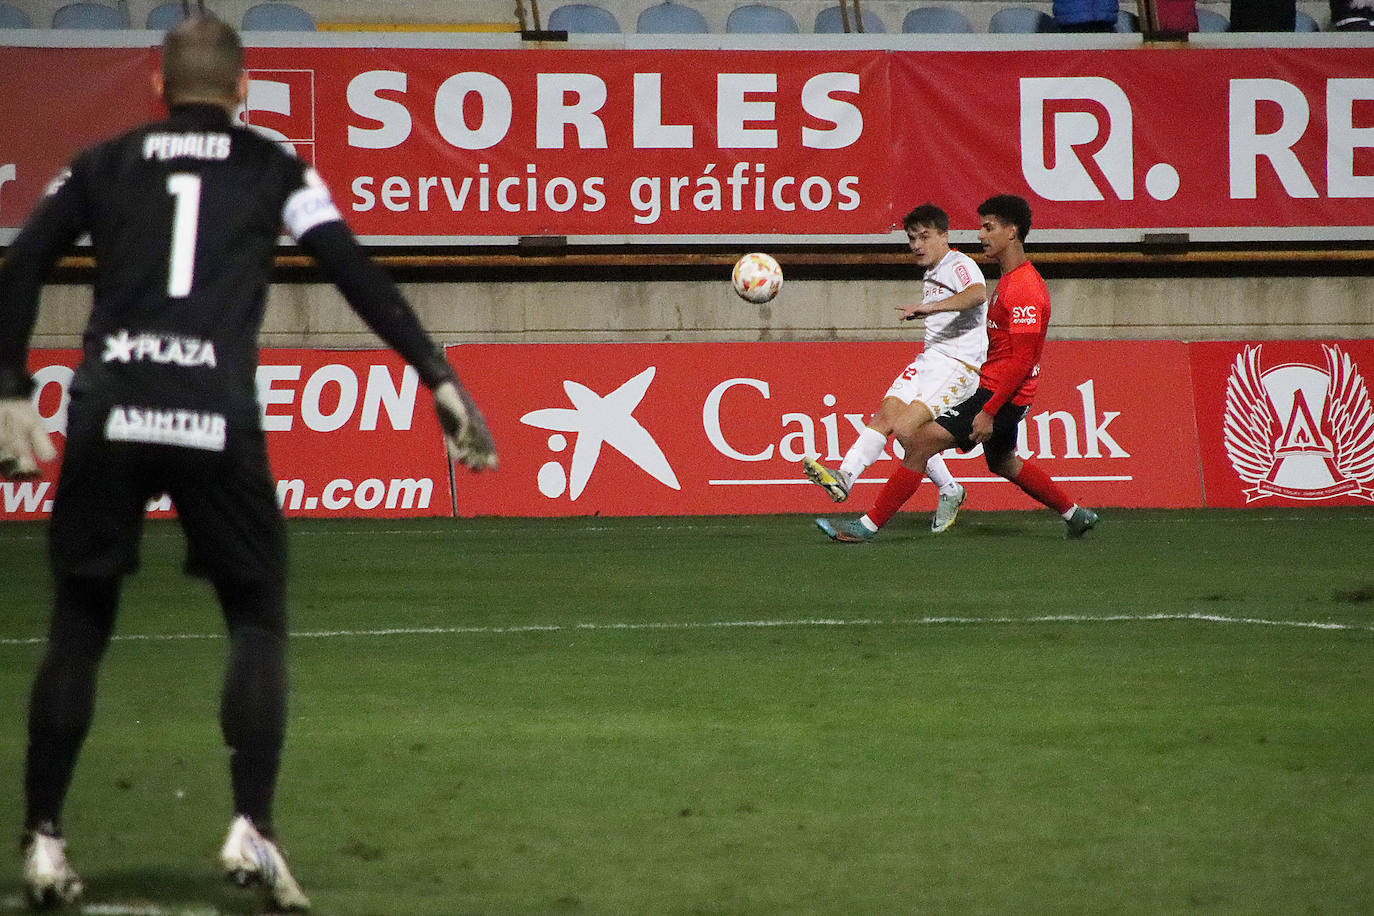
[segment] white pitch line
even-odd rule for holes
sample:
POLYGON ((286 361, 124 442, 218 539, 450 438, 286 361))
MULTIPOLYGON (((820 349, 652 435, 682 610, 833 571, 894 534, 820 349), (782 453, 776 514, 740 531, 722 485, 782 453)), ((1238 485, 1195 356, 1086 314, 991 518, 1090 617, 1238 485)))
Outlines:
MULTIPOLYGON (((1013 625, 1181 622, 1201 622, 1231 625, 1374 633, 1374 625, 1321 621, 1287 620, 1195 613, 1157 613, 1137 615, 1049 615, 1026 617, 933 616, 888 620, 869 618, 849 619, 807 618, 776 620, 753 620, 544 624, 498 626, 414 627, 296 631, 290 634, 293 639, 369 638, 424 635, 498 635, 539 633, 617 631, 679 631, 735 629, 948 626, 1009 626, 1013 625)), ((113 636, 115 642, 167 642, 224 639, 224 634, 202 633, 124 634, 113 636)), ((0 637, 0 646, 36 645, 46 641, 45 637, 0 637)))
MULTIPOLYGON (((130 904, 108 903, 106 904, 86 904, 79 907, 78 912, 84 916, 221 916, 220 911, 212 907, 168 907, 145 904, 130 904)), ((5 910, 19 911, 25 909, 26 902, 17 895, 0 900, 5 910)))

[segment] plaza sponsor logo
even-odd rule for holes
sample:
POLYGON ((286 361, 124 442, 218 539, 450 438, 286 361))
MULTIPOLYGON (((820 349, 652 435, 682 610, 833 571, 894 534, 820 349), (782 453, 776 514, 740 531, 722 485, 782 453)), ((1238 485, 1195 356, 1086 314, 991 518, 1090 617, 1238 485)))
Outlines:
POLYGON ((144 333, 131 334, 127 329, 121 329, 117 333, 105 336, 105 349, 101 358, 103 363, 116 362, 120 363, 143 362, 171 365, 187 368, 204 367, 215 368, 217 364, 213 342, 193 337, 144 333))
POLYGON ((109 441, 161 444, 219 452, 224 450, 227 424, 223 414, 188 410, 121 406, 112 407, 105 425, 105 437, 109 441))
POLYGON ((1247 502, 1274 496, 1305 500, 1320 500, 1349 495, 1374 502, 1374 408, 1367 385, 1349 355, 1335 345, 1323 345, 1324 365, 1292 362, 1264 369, 1261 362, 1261 345, 1244 347, 1233 364, 1226 388, 1223 440, 1228 459, 1239 477, 1253 486, 1245 491, 1247 502))

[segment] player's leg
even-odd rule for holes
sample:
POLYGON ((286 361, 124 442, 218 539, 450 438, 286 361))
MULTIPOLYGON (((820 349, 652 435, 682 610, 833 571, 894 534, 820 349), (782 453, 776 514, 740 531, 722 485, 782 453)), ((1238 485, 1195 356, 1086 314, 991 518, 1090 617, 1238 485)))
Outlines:
POLYGON ((1041 468, 1033 462, 1025 461, 1015 456, 1016 426, 1025 412, 1025 408, 1007 404, 995 417, 993 434, 985 444, 985 455, 989 469, 1015 484, 1025 493, 1058 513, 1066 521, 1068 537, 1079 538, 1098 523, 1098 515, 1091 510, 1077 506, 1073 499, 1041 468))
POLYGON ((31 688, 24 784, 26 806, 24 880, 30 904, 38 909, 76 901, 84 886, 67 860, 60 818, 78 756, 92 720, 98 668, 112 632, 119 590, 118 579, 87 579, 58 576, 47 650, 31 688))
POLYGON ((929 457, 954 444, 954 438, 942 427, 933 423, 914 423, 909 420, 905 423, 898 421, 897 430, 907 454, 902 463, 886 481, 868 512, 856 520, 845 522, 817 518, 817 525, 833 540, 845 543, 855 543, 870 540, 901 508, 918 489, 924 476, 922 470, 929 457))
POLYGON ((75 411, 70 418, 67 445, 49 526, 49 551, 54 583, 54 600, 47 647, 32 685, 28 713, 28 742, 25 764, 25 883, 30 902, 39 907, 72 901, 80 895, 83 886, 66 859, 61 820, 76 761, 93 717, 98 670, 113 631, 122 576, 137 566, 137 545, 148 489, 132 447, 109 447, 98 428, 75 411))
MULTIPOLYGON (((905 420, 919 424, 931 422, 935 417, 950 412, 977 391, 978 372, 970 365, 937 351, 927 351, 917 359, 918 374, 907 383, 906 393, 912 402, 913 413, 909 413, 905 420)), ((966 491, 953 477, 940 454, 931 455, 924 469, 925 475, 937 486, 939 496, 930 527, 934 533, 941 533, 952 525, 966 497, 966 491)))
POLYGON ((847 499, 853 484, 863 472, 881 457, 892 430, 893 419, 908 406, 905 402, 888 394, 881 403, 878 410, 859 433, 855 442, 846 452, 838 468, 832 469, 809 457, 803 458, 803 467, 808 479, 825 489, 834 502, 842 502, 847 499))
POLYGON ((262 883, 277 909, 306 910, 310 904, 290 873, 273 837, 273 807, 285 731, 287 692, 287 614, 285 600, 286 536, 260 434, 231 435, 223 455, 188 455, 180 465, 171 493, 188 540, 187 572, 209 578, 219 600, 230 642, 221 700, 220 722, 223 738, 230 751, 230 775, 234 816, 220 856, 227 875, 242 885, 262 883))
POLYGON ((62 809, 80 750, 93 717, 98 669, 113 630, 120 584, 117 578, 92 579, 59 574, 55 584, 55 599, 46 652, 34 680, 30 696, 25 781, 26 810, 25 829, 60 836, 62 809))

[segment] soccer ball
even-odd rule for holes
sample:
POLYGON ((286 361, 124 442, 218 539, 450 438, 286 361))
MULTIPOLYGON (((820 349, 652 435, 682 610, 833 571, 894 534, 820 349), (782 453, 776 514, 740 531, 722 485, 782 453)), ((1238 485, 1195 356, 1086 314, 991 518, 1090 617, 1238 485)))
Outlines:
POLYGON ((740 297, 752 303, 760 304, 770 301, 777 295, 783 284, 783 274, 778 262, 766 253, 750 253, 742 256, 735 264, 732 274, 733 288, 740 297))

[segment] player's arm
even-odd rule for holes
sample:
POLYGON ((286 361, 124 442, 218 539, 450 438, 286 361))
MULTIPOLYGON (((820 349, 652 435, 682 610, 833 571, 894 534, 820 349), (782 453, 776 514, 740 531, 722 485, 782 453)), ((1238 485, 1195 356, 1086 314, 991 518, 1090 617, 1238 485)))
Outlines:
POLYGON ((351 307, 379 337, 415 367, 422 381, 432 390, 436 410, 451 458, 474 470, 497 467, 497 454, 482 414, 393 281, 367 255, 340 216, 322 183, 310 176, 305 185, 290 197, 283 212, 285 224, 305 252, 314 257, 329 280, 335 284, 351 307))
POLYGON ((81 198, 77 182, 70 179, 68 171, 55 180, 9 248, 0 271, 0 476, 22 479, 38 476, 37 461, 49 461, 57 455, 30 399, 33 385, 27 371, 29 345, 37 314, 42 286, 59 257, 74 243, 83 230, 81 198))
POLYGON ((1035 369, 1037 337, 1035 333, 1014 333, 1010 334, 1011 354, 1002 362, 1000 367, 1003 371, 1000 381, 993 390, 992 396, 981 409, 983 413, 992 416, 1014 396, 1035 369))
POLYGON ((926 301, 915 305, 895 307, 901 315, 903 320, 911 320, 925 317, 938 312, 947 312, 962 311, 982 305, 987 299, 986 287, 984 283, 979 282, 968 285, 960 291, 946 298, 936 301, 926 301))

